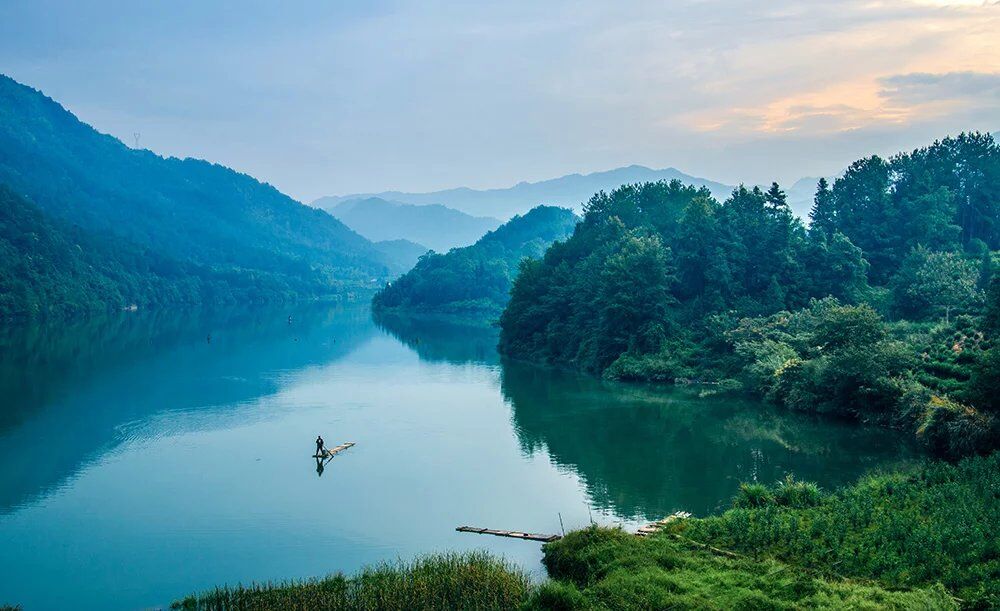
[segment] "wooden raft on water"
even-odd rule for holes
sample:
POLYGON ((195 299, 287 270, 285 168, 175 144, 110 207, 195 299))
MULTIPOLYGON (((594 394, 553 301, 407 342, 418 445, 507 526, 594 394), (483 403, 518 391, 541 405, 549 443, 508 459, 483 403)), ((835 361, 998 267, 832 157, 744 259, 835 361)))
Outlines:
POLYGON ((466 526, 456 527, 456 531, 480 534, 487 534, 497 536, 515 538, 526 540, 548 542, 557 541, 562 536, 553 534, 551 535, 547 534, 529 533, 517 531, 499 530, 466 526))
POLYGON ((355 445, 355 442, 345 442, 333 448, 329 448, 325 449, 323 454, 314 454, 313 457, 316 458, 327 458, 332 457, 337 454, 355 445))

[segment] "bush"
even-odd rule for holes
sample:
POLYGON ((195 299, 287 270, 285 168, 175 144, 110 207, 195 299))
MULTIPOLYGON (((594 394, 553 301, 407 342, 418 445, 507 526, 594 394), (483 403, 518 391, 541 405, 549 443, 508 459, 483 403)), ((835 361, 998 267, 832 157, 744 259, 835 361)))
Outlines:
POLYGON ((820 489, 815 483, 809 482, 796 481, 790 473, 785 479, 779 482, 774 495, 774 500, 777 505, 798 508, 814 507, 820 504, 824 498, 820 489))
POLYGON ((759 483, 741 483, 739 487, 739 492, 734 498, 732 502, 733 507, 742 508, 755 508, 762 507, 774 503, 774 496, 772 492, 765 484, 759 483))
POLYGON ((931 396, 925 405, 917 432, 918 439, 935 454, 952 458, 957 458, 996 449, 998 442, 995 417, 982 414, 973 408, 942 397, 931 396))

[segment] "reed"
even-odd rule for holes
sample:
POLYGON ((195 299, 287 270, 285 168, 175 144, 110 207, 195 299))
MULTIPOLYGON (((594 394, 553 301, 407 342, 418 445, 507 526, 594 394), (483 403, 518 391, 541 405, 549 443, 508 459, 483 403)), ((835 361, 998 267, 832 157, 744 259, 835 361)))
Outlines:
POLYGON ((432 554, 409 562, 385 563, 363 569, 353 577, 337 574, 321 579, 220 587, 173 603, 171 609, 206 611, 334 610, 358 610, 371 611, 405 609, 447 610, 458 609, 501 610, 516 609, 527 599, 531 586, 529 575, 508 562, 483 552, 432 554))

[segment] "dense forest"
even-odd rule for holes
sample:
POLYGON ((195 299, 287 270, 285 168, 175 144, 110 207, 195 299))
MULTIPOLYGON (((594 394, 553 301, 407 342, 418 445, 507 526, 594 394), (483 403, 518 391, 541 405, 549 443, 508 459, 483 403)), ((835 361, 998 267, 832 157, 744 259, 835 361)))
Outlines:
MULTIPOLYGON (((116 290, 125 301, 244 300, 269 300, 340 293, 376 286, 399 269, 370 242, 324 212, 300 204, 271 187, 225 167, 194 159, 163 158, 147 150, 132 150, 116 139, 99 133, 43 94, 0 74, 0 183, 25 199, 60 229, 63 236, 90 235, 85 244, 107 241, 114 253, 93 250, 83 257, 104 272, 120 266, 119 274, 137 278, 150 270, 161 287, 138 287, 143 281, 120 283, 115 290, 87 289, 81 295, 55 285, 22 287, 24 291, 45 296, 40 309, 63 311, 98 305, 107 296, 106 306, 117 305, 116 290), (215 288, 211 293, 189 286, 200 277, 211 278, 215 288), (142 256, 125 255, 126 250, 142 256)), ((12 270, 24 254, 9 247, 24 243, 25 236, 10 236, 1 266, 12 270)), ((104 282, 79 279, 76 287, 104 282)), ((7 231, 21 226, 8 220, 7 231)), ((0 317, 15 313, 6 307, 0 317)), ((27 304, 19 311, 39 309, 27 304)), ((10 214, 24 214, 23 206, 10 214)))
POLYGON ((164 303, 194 303, 206 300, 222 291, 233 292, 249 288, 227 283, 227 279, 193 265, 175 263, 110 236, 98 238, 65 222, 47 217, 33 204, 0 184, 0 317, 34 317, 42 314, 67 315, 76 312, 164 303))
POLYGON ((702 383, 708 392, 743 389, 793 409, 823 412, 910 429, 935 452, 955 456, 989 450, 1000 444, 998 425, 1000 285, 992 278, 1000 241, 1000 148, 989 134, 969 133, 886 159, 874 156, 853 163, 832 185, 820 179, 808 228, 790 212, 783 189, 737 188, 721 205, 708 192, 673 181, 630 185, 597 194, 585 205, 585 216, 570 239, 553 245, 541 259, 523 261, 501 321, 500 351, 512 357, 569 365, 610 378, 702 383))
POLYGON ((430 253, 420 258, 416 266, 402 277, 388 285, 374 296, 373 305, 376 310, 403 310, 455 314, 469 314, 492 316, 499 314, 507 300, 513 280, 523 259, 540 257, 551 244, 568 236, 579 219, 568 209, 549 206, 538 206, 522 216, 517 216, 468 247, 453 249, 445 254, 430 253))

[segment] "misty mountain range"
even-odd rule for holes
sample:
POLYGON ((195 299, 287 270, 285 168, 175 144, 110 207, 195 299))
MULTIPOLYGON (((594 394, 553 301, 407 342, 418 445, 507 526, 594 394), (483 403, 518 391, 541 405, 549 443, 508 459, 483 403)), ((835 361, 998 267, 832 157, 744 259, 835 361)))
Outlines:
POLYGON ((708 187, 716 198, 723 200, 731 193, 733 187, 721 183, 689 175, 673 168, 657 170, 638 165, 583 175, 573 174, 538 182, 521 182, 511 187, 480 190, 463 187, 425 193, 411 193, 398 191, 325 197, 314 201, 312 205, 325 209, 329 209, 341 202, 372 197, 403 203, 419 205, 438 204, 477 216, 489 216, 507 220, 515 214, 522 214, 540 204, 568 207, 580 212, 583 203, 600 190, 608 191, 623 184, 629 183, 678 179, 687 184, 708 187))
POLYGON ((472 244, 485 234, 502 225, 498 219, 487 217, 476 217, 439 204, 417 206, 376 197, 369 197, 342 201, 328 207, 322 199, 313 205, 322 208, 361 235, 375 242, 404 239, 434 250, 443 253, 453 248, 472 244))
MULTIPOLYGON (((361 227, 353 224, 344 213, 335 212, 340 206, 373 198, 394 203, 421 206, 443 206, 472 215, 482 215, 506 220, 516 214, 521 214, 538 205, 554 205, 568 207, 580 212, 584 203, 599 190, 609 191, 623 184, 677 179, 686 184, 707 187, 720 202, 729 197, 735 186, 684 173, 674 168, 652 169, 638 164, 584 175, 576 173, 538 182, 521 182, 511 187, 481 190, 462 187, 423 193, 393 191, 325 197, 315 200, 312 205, 329 211, 361 234, 372 239, 388 239, 383 237, 374 238, 361 227)), ((790 186, 784 185, 792 212, 806 220, 819 177, 807 177, 797 181, 790 186)), ((402 234, 394 237, 403 237, 420 242, 416 237, 402 234)), ((410 209, 409 214, 419 216, 422 211, 410 209)), ((372 223, 374 219, 366 219, 365 223, 372 223)))

